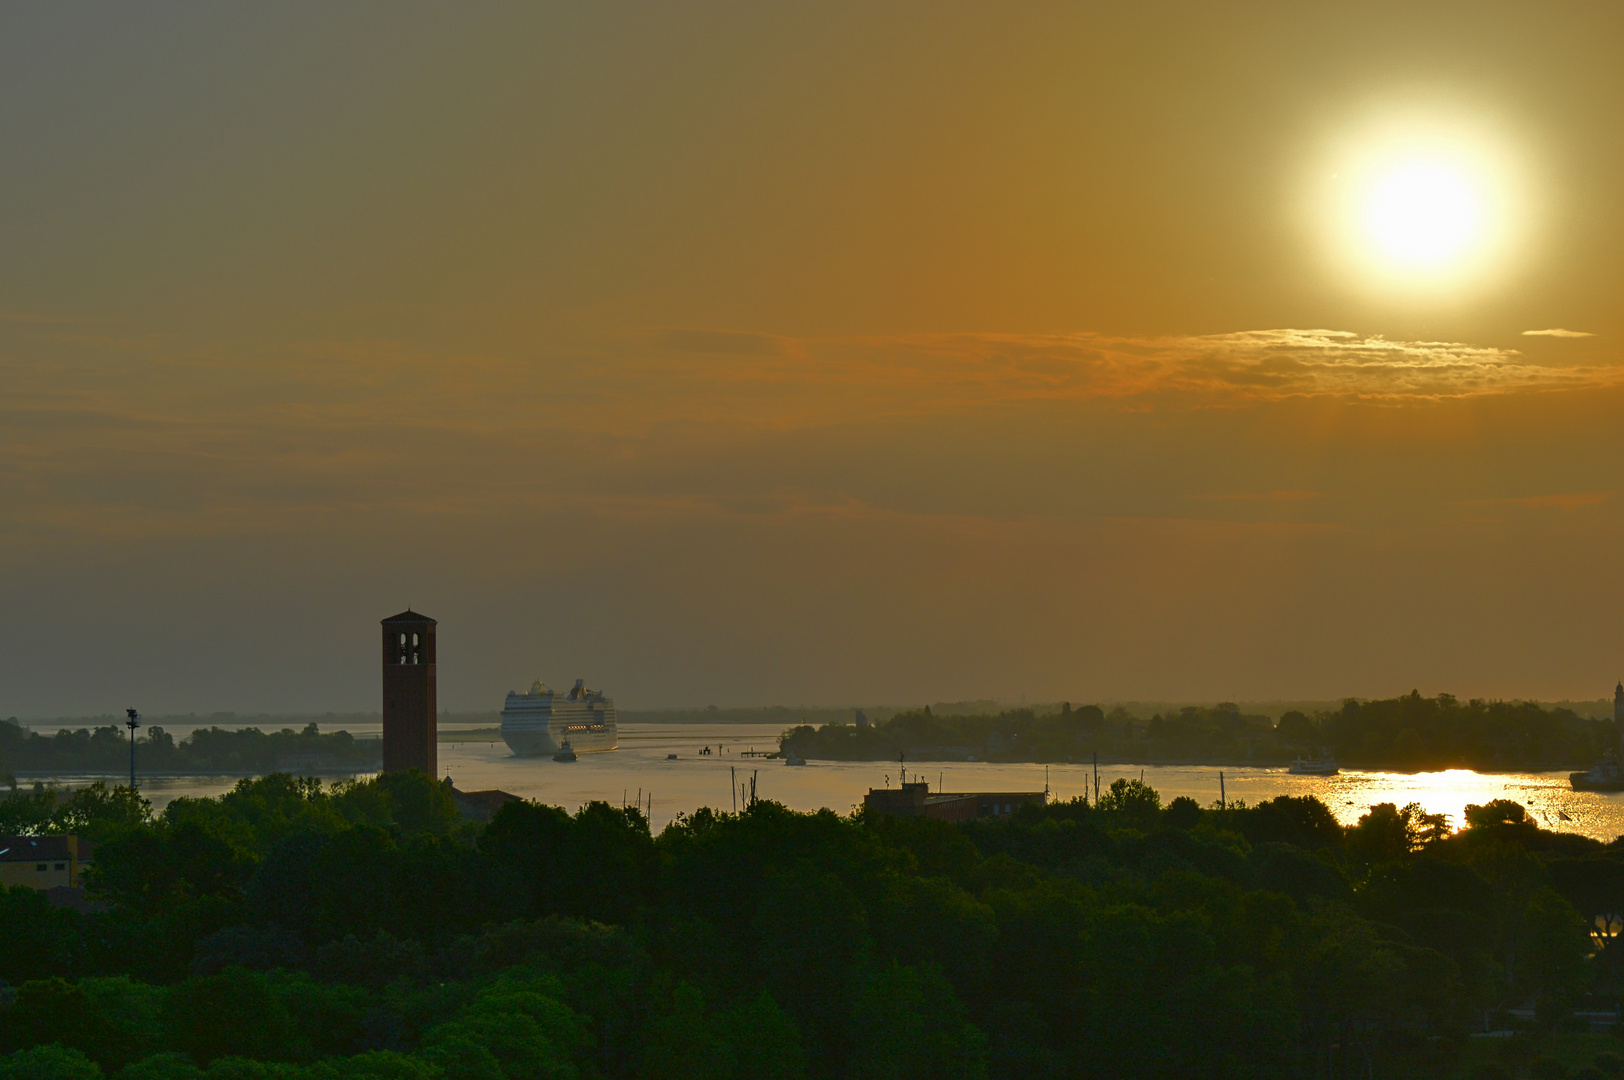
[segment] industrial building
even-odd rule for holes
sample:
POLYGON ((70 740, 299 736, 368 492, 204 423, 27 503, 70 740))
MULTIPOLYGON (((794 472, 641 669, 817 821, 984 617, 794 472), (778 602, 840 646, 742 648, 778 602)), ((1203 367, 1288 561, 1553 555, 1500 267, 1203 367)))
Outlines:
POLYGON ((865 811, 903 817, 923 817, 951 822, 959 822, 980 818, 1010 815, 1023 805, 1045 805, 1048 797, 1046 792, 930 793, 927 782, 904 782, 899 789, 870 789, 864 801, 865 811))

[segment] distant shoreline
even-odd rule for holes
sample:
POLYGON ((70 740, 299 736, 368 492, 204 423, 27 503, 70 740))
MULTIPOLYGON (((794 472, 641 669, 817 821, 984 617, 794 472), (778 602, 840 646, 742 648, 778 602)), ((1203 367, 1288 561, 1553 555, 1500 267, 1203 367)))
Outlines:
MULTIPOLYGON (((1508 776, 1535 773, 1569 773, 1590 768, 1590 764, 1572 765, 1539 764, 1522 767, 1486 769, 1460 764, 1413 768, 1365 763, 1338 763, 1342 772, 1414 775, 1460 770, 1483 776, 1503 775, 1508 776)), ((1108 767, 1178 768, 1185 767, 1264 770, 1286 770, 1292 761, 1262 761, 1238 759, 1152 759, 1133 757, 1102 757, 1096 762, 1102 770, 1108 767)), ((956 758, 906 757, 903 765, 990 765, 994 766, 1023 765, 1063 766, 1089 768, 1096 763, 1093 758, 1065 760, 1010 759, 998 760, 956 758)), ((897 763, 896 757, 850 758, 807 758, 808 763, 856 764, 897 763)), ((1316 778, 1305 774, 1305 779, 1316 778)))
MULTIPOLYGON (((656 724, 817 724, 850 721, 859 709, 876 722, 923 705, 768 705, 762 706, 718 707, 620 708, 620 722, 656 724)), ((299 728, 314 722, 324 731, 352 725, 381 725, 379 712, 256 713, 144 715, 143 722, 149 726, 299 728)), ((1038 717, 1061 712, 1064 702, 1017 703, 988 700, 930 703, 929 707, 936 716, 990 715, 1005 711, 1029 709, 1038 717)), ((1147 720, 1157 714, 1170 715, 1189 705, 1211 707, 1213 702, 1193 702, 1073 698, 1070 705, 1095 704, 1107 712, 1120 707, 1136 719, 1147 720)), ((1242 713, 1264 715, 1275 721, 1289 709, 1310 713, 1339 709, 1345 698, 1331 699, 1268 699, 1237 702, 1242 713)), ((1568 708, 1584 719, 1609 719, 1613 713, 1610 699, 1552 699, 1508 698, 1496 700, 1533 703, 1545 709, 1568 708)), ((16 718, 26 727, 91 728, 125 723, 122 713, 84 716, 16 718)), ((441 712, 437 719, 442 725, 471 724, 494 728, 500 721, 500 709, 441 712)))

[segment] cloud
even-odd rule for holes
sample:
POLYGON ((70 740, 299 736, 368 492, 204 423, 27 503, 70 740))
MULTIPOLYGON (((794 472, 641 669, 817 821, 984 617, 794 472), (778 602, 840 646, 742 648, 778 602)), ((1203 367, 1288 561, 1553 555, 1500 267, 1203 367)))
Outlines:
POLYGON ((1531 330, 1523 331, 1522 336, 1540 336, 1560 338, 1580 338, 1596 336, 1590 332, 1574 331, 1561 328, 1549 328, 1551 329, 1531 330))
POLYGON ((1313 491, 1289 490, 1275 490, 1277 491, 1259 492, 1219 493, 1193 495, 1192 498, 1214 501, 1263 502, 1277 502, 1307 500, 1321 498, 1321 493, 1313 491))
POLYGON ((770 423, 816 422, 866 414, 921 415, 1041 402, 1104 401, 1129 409, 1234 407, 1287 399, 1328 398, 1397 404, 1467 397, 1594 387, 1624 383, 1624 367, 1555 367, 1533 361, 1515 350, 1453 342, 1397 341, 1326 329, 1274 329, 1201 336, 1131 338, 1092 334, 935 334, 856 338, 799 339, 786 348, 786 361, 769 368, 699 359, 677 370, 668 359, 644 372, 644 387, 679 378, 703 413, 706 397, 749 404, 753 420, 770 423))
MULTIPOLYGON (((1512 350, 1460 343, 1395 341, 1324 329, 1276 329, 1201 336, 959 333, 796 338, 720 330, 658 330, 578 339, 544 354, 483 355, 366 339, 234 347, 165 337, 69 336, 15 325, 0 335, 0 543, 9 535, 51 542, 65 534, 125 536, 300 528, 336 514, 439 512, 475 518, 498 505, 553 505, 586 491, 656 500, 724 487, 745 506, 775 506, 777 474, 756 458, 779 435, 805 433, 817 447, 825 432, 841 429, 859 446, 899 423, 942 420, 964 432, 984 421, 1075 427, 1080 406, 1133 415, 1244 409, 1297 399, 1421 406, 1445 400, 1624 384, 1621 367, 1544 366, 1512 350)), ((1306 510, 1335 502, 1309 477, 1223 475, 1168 489, 1208 507, 1306 510)), ((785 490, 816 489, 828 479, 791 471, 785 490)), ((1588 505, 1582 496, 1543 496, 1552 507, 1588 505)))
POLYGON ((1567 493, 1475 500, 1476 504, 1513 505, 1539 509, 1551 509, 1572 510, 1600 504, 1609 500, 1612 496, 1612 492, 1575 492, 1567 493))
POLYGON ((781 355, 787 351, 785 339, 777 336, 752 332, 673 328, 660 331, 658 337, 662 347, 671 351, 736 355, 781 355))

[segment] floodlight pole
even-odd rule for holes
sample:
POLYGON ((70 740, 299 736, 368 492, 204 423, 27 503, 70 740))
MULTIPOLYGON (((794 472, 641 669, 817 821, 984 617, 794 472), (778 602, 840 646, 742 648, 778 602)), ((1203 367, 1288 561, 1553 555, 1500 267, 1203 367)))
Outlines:
POLYGON ((136 730, 141 726, 138 711, 132 707, 126 710, 127 718, 126 724, 130 733, 130 778, 129 785, 132 791, 136 789, 135 768, 135 746, 136 730))

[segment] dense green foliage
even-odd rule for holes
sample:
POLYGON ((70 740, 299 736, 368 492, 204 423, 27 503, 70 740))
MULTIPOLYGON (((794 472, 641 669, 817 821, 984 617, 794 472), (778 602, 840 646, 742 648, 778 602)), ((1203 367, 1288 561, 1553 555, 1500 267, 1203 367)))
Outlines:
POLYGON ((412 772, 329 786, 280 774, 243 782, 219 799, 177 799, 155 818, 134 793, 101 787, 61 804, 24 794, 0 805, 12 830, 73 829, 100 842, 91 881, 104 911, 57 910, 29 889, 0 890, 0 1078, 164 1080, 528 1080, 535 1078, 902 1078, 1454 1076, 1470 1030, 1526 1001, 1537 1004, 1537 1029, 1510 1041, 1530 1062, 1578 1003, 1617 1004, 1622 983, 1612 934, 1624 912, 1624 847, 1539 830, 1513 802, 1471 808, 1461 831, 1415 807, 1377 806, 1349 829, 1312 797, 1208 808, 1120 779, 1095 808, 1076 800, 955 826, 925 819, 795 813, 763 801, 736 815, 701 810, 653 836, 639 811, 594 802, 573 813, 535 803, 508 803, 487 826, 459 817, 446 785, 412 772))
MULTIPOLYGON (((357 741, 347 730, 323 735, 314 722, 297 731, 286 729, 267 733, 257 728, 202 728, 178 742, 162 726, 149 726, 142 731, 135 746, 141 773, 219 772, 224 773, 264 773, 279 769, 292 771, 310 768, 377 767, 380 752, 377 740, 357 741)), ((0 721, 0 778, 17 772, 121 772, 129 765, 128 731, 116 724, 76 729, 62 729, 49 736, 29 731, 13 720, 0 721)))
POLYGON ((1281 763, 1330 751, 1343 765, 1420 771, 1450 768, 1504 770, 1588 768, 1616 736, 1611 722, 1585 720, 1566 708, 1546 709, 1534 702, 1461 702, 1446 693, 1430 699, 1414 693, 1394 699, 1346 702, 1339 710, 1316 713, 1288 712, 1274 725, 1266 716, 1242 714, 1234 704, 1186 708, 1144 720, 1117 708, 1107 715, 1098 706, 1066 707, 1059 713, 1038 714, 1026 709, 981 715, 934 716, 929 708, 903 712, 864 728, 845 723, 794 726, 783 734, 781 748, 809 759, 842 760, 960 760, 1057 762, 1090 760, 1144 762, 1281 763))

